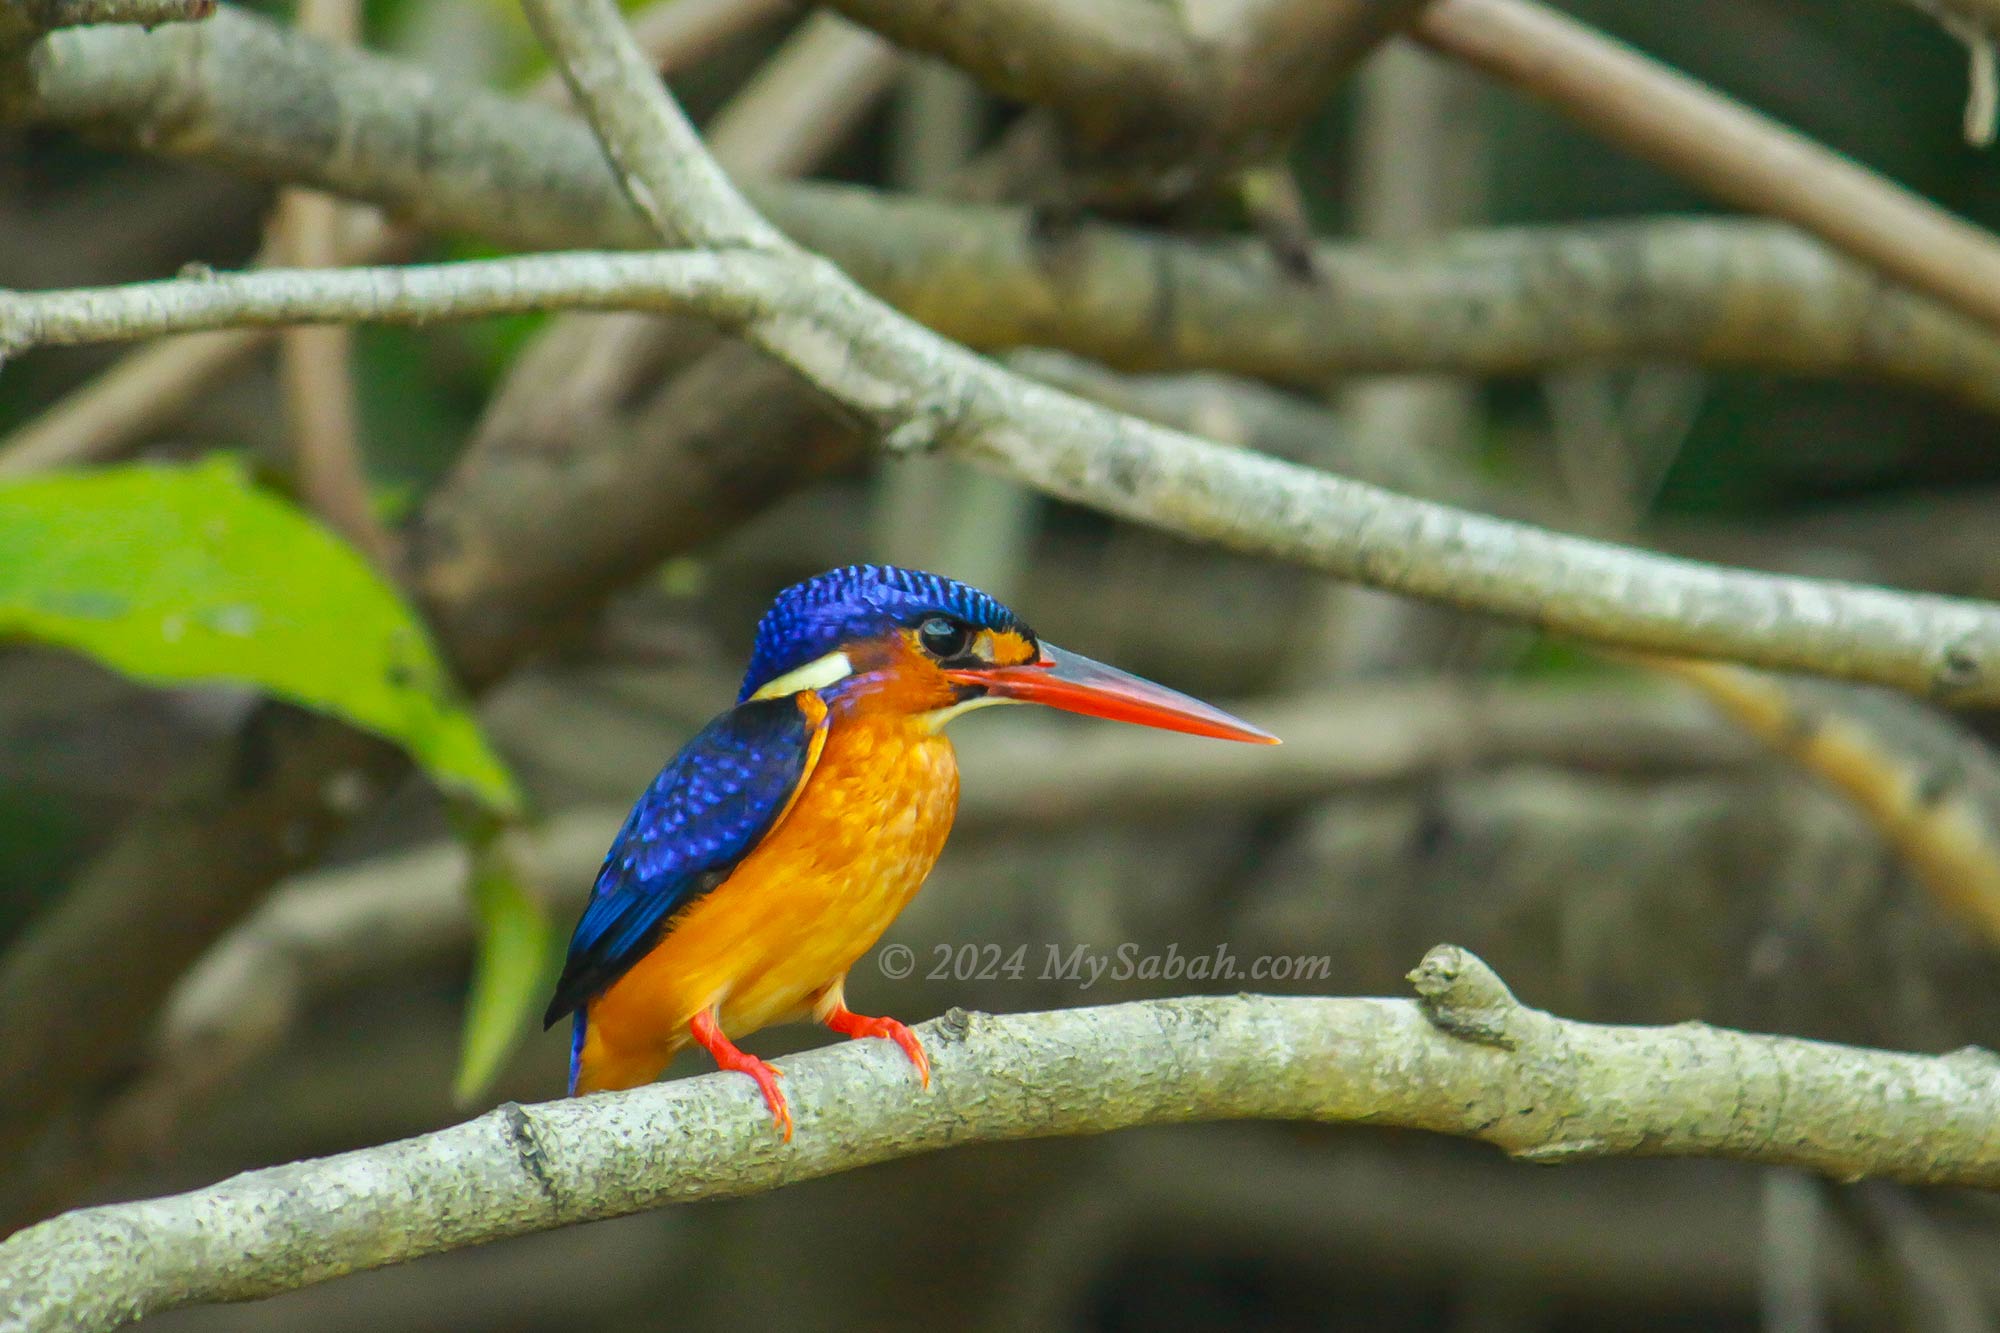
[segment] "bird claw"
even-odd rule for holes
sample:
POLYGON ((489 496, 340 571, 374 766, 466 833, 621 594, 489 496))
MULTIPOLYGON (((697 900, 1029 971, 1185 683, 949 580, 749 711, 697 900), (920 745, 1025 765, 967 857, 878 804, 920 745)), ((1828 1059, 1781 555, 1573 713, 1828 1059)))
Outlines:
POLYGON ((783 1070, 753 1057, 748 1057, 749 1065, 737 1067, 738 1071, 749 1075, 755 1080, 773 1117, 774 1122, 785 1142, 789 1142, 793 1135, 794 1123, 785 1097, 777 1085, 777 1080, 783 1076, 783 1070))
POLYGON ((832 1010, 822 1021, 829 1029, 852 1038, 871 1037, 886 1038, 896 1043, 917 1070, 923 1087, 928 1088, 930 1067, 926 1053, 909 1027, 894 1018, 858 1015, 841 1005, 832 1010))
POLYGON ((787 1101, 776 1082, 785 1075, 782 1070, 737 1048, 721 1031, 712 1012, 704 1011, 691 1022, 690 1029, 695 1039, 715 1060, 720 1069, 749 1075, 757 1085, 785 1142, 789 1142, 793 1135, 794 1125, 787 1101))

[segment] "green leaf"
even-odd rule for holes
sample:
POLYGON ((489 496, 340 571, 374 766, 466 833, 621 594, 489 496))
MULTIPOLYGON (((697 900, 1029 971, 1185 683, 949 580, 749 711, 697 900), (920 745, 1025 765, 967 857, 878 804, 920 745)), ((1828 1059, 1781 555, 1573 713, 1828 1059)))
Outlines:
POLYGON ((441 785, 503 813, 520 809, 520 797, 504 765, 487 743, 414 614, 358 555, 291 505, 252 486, 237 463, 220 457, 195 466, 137 465, 0 482, 0 639, 14 635, 81 651, 126 674, 153 682, 234 681, 342 719, 401 745, 441 785))
POLYGON ((471 854, 470 892, 480 925, 480 935, 464 1022, 454 1096, 461 1106, 475 1102, 490 1085, 521 1036, 549 979, 553 957, 553 935, 543 905, 533 889, 516 841, 518 829, 488 820, 463 821, 461 830, 471 854))

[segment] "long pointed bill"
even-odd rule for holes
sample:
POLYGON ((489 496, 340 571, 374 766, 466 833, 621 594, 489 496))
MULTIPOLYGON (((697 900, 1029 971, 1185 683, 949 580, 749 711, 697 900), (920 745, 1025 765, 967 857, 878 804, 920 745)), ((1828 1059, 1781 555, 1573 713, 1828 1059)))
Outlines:
POLYGON ((1082 656, 1044 644, 1042 661, 1021 665, 944 671, 945 676, 957 683, 982 686, 994 697, 1040 704, 1076 713, 1208 737, 1264 744, 1279 744, 1279 738, 1238 718, 1191 697, 1082 656))

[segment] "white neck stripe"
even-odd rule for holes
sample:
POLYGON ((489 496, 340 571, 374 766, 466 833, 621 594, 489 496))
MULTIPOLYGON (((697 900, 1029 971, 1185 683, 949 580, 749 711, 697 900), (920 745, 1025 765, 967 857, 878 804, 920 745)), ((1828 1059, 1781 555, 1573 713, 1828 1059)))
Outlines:
POLYGON ((853 674, 853 664, 844 652, 836 651, 807 663, 770 681, 759 688, 750 696, 754 701, 781 697, 807 690, 819 690, 835 684, 853 674))

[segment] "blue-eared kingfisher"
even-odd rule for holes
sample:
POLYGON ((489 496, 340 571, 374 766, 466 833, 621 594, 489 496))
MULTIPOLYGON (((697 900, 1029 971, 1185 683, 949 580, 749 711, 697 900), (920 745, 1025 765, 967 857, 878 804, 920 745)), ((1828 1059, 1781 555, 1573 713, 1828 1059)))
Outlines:
POLYGON ((994 704, 1029 703, 1208 737, 1275 744, 1271 734, 1193 698, 1042 642, 1023 620, 989 594, 934 573, 856 564, 830 571, 783 591, 762 619, 737 703, 690 740, 643 792, 611 845, 574 936, 544 1024, 573 1015, 570 1093, 629 1088, 653 1080, 690 1041, 755 1081, 786 1139, 793 1122, 774 1067, 738 1049, 731 1040, 773 1023, 810 1016, 838 1034, 894 1040, 928 1086, 929 1060, 910 1029, 894 1019, 857 1015, 845 1004, 845 976, 912 899, 942 851, 956 810, 959 773, 943 724, 964 712, 994 704))

